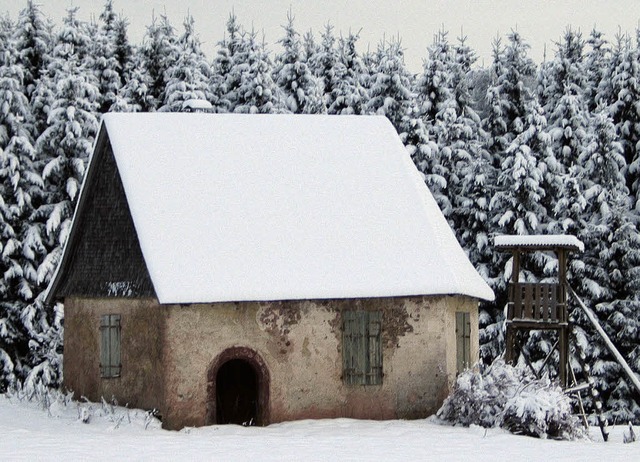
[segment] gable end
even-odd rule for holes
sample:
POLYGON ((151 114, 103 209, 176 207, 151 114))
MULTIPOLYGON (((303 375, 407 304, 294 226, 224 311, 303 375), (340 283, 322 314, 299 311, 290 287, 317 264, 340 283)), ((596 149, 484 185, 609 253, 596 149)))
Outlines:
POLYGON ((61 265, 52 284, 47 297, 48 302, 70 296, 111 297, 155 297, 155 292, 146 266, 109 139, 103 126, 87 174, 86 185, 80 197, 68 243, 63 254, 61 265))

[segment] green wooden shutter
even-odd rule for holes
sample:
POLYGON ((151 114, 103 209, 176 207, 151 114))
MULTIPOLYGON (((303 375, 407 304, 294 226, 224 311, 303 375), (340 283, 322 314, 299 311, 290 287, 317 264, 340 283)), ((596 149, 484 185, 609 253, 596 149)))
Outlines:
POLYGON ((100 372, 102 377, 109 377, 110 352, 109 330, 110 318, 109 314, 101 316, 100 325, 100 372))
POLYGON ((470 366, 470 335, 471 331, 470 320, 470 314, 467 312, 456 312, 456 341, 457 367, 457 373, 460 373, 470 366))
POLYGON ((111 315, 102 315, 100 321, 100 372, 102 377, 119 377, 121 370, 121 316, 116 313, 111 315))
POLYGON ((367 312, 368 316, 368 358, 369 362, 367 370, 367 379, 366 383, 373 385, 382 383, 382 359, 381 336, 382 313, 378 310, 373 312, 367 312))
POLYGON ((364 334, 364 327, 361 312, 351 311, 345 311, 343 315, 343 378, 346 384, 359 384, 364 382, 364 369, 363 358, 365 350, 366 337, 364 334))
POLYGON ((121 370, 121 327, 120 322, 121 318, 120 315, 111 315, 110 332, 110 355, 111 377, 119 377, 121 370))
POLYGON ((374 312, 360 311, 343 311, 343 379, 346 384, 358 384, 363 385, 380 384, 382 380, 382 366, 381 327, 382 313, 378 311, 374 312))

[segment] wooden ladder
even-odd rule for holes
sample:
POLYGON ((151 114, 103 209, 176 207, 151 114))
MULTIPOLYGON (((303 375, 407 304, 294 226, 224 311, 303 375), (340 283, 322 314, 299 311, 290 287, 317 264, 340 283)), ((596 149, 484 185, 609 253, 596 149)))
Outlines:
POLYGON ((608 441, 609 434, 607 428, 608 424, 606 419, 603 414, 603 407, 599 392, 591 375, 591 367, 586 362, 586 356, 580 344, 577 340, 577 336, 573 327, 570 334, 574 341, 572 343, 575 349, 570 356, 573 359, 580 365, 585 382, 579 383, 569 360, 570 386, 565 389, 565 394, 573 396, 577 399, 581 417, 583 421, 585 428, 589 428, 587 416, 582 399, 582 392, 589 391, 593 400, 599 427, 604 441, 608 441))

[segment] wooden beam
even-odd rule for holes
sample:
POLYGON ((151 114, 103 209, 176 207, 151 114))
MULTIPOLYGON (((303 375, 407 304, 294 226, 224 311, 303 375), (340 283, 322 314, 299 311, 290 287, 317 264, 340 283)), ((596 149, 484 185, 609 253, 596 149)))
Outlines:
POLYGON ((596 316, 590 308, 586 306, 580 298, 570 286, 567 286, 570 293, 577 301, 579 306, 585 314, 595 329, 603 340, 606 346, 616 359, 623 369, 638 393, 640 397, 640 380, 630 367, 627 362, 617 349, 600 324, 596 316))

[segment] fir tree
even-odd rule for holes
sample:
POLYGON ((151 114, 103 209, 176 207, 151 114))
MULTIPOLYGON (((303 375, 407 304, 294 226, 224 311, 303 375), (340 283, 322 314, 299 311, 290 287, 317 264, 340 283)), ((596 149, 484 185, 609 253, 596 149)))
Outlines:
POLYGON ((176 112, 181 110, 184 102, 191 99, 208 100, 208 87, 210 75, 210 67, 202 51, 199 39, 195 31, 193 16, 188 16, 185 20, 184 25, 185 31, 178 41, 179 56, 174 64, 167 69, 166 76, 167 81, 164 95, 164 105, 158 110, 176 112))
POLYGON ((421 114, 430 129, 430 133, 435 134, 434 128, 438 114, 444 114, 445 106, 452 101, 453 77, 454 54, 448 40, 446 31, 439 31, 436 35, 433 43, 428 49, 428 55, 423 64, 423 72, 417 82, 416 89, 421 114))
POLYGON ((237 81, 239 82, 236 94, 236 99, 233 103, 233 112, 240 113, 273 113, 282 112, 283 108, 280 101, 280 90, 272 79, 273 67, 264 42, 258 43, 255 32, 242 35, 241 45, 234 57, 233 67, 229 74, 238 73, 237 81))
POLYGON ((126 82, 117 94, 115 102, 109 110, 116 112, 149 112, 155 110, 157 102, 150 92, 152 84, 151 79, 145 68, 144 61, 144 57, 139 53, 134 53, 131 60, 131 67, 126 78, 126 82))
POLYGON ((231 71, 236 55, 239 51, 241 44, 242 26, 238 23, 236 15, 232 13, 229 18, 226 25, 226 31, 227 35, 222 41, 218 43, 218 50, 212 66, 212 77, 210 81, 210 91, 216 101, 216 105, 217 111, 222 113, 233 112, 236 98, 237 89, 240 84, 237 73, 231 76, 231 71))
POLYGON ((103 11, 100 16, 101 25, 97 30, 93 42, 93 51, 94 61, 92 67, 97 79, 100 93, 99 106, 99 112, 104 113, 108 111, 115 102, 120 89, 123 83, 123 69, 121 64, 118 59, 116 45, 116 16, 113 10, 112 0, 107 0, 103 11))
POLYGON ((437 146, 429 140, 427 131, 418 111, 414 94, 411 90, 412 82, 411 75, 406 69, 403 59, 403 52, 399 39, 388 43, 381 43, 378 47, 375 60, 372 64, 369 99, 366 106, 367 113, 386 116, 394 126, 417 167, 423 174, 427 185, 433 194, 441 209, 448 209, 450 205, 444 192, 447 184, 437 157, 437 146))
POLYGON ((335 81, 332 88, 331 95, 325 94, 325 101, 331 101, 327 108, 328 114, 342 114, 346 115, 351 114, 359 115, 365 112, 365 106, 369 98, 368 92, 364 83, 366 71, 365 66, 361 57, 356 50, 356 44, 359 37, 355 34, 350 33, 345 37, 341 37, 339 41, 338 50, 339 50, 338 59, 335 70, 335 81))
POLYGON ((612 54, 612 66, 610 79, 611 81, 612 99, 609 109, 616 126, 616 130, 623 147, 626 162, 628 167, 625 172, 626 180, 632 196, 632 207, 637 214, 640 210, 640 154, 639 150, 640 144, 640 106, 638 102, 640 98, 640 66, 638 49, 631 46, 630 38, 618 36, 617 43, 612 54))
POLYGON ((57 263, 70 226, 74 203, 84 174, 84 168, 89 155, 97 128, 97 114, 99 93, 95 76, 87 67, 90 61, 86 60, 82 46, 85 42, 80 25, 75 19, 74 10, 70 10, 69 15, 61 32, 47 72, 47 79, 42 79, 39 85, 45 82, 50 84, 52 98, 49 102, 45 127, 35 143, 39 159, 42 164, 42 174, 48 193, 45 204, 41 205, 35 212, 36 221, 40 226, 39 230, 43 233, 42 241, 46 242, 49 252, 37 269, 38 283, 47 283, 53 272, 57 263))
POLYGON ((113 35, 114 33, 115 56, 119 66, 121 79, 121 84, 125 85, 132 65, 132 57, 134 53, 134 47, 130 44, 127 31, 128 21, 122 17, 118 17, 115 21, 113 35))
POLYGON ((27 97, 24 94, 22 67, 15 64, 15 56, 5 56, 4 64, 0 66, 0 255, 0 359, 0 390, 5 390, 9 386, 15 385, 16 378, 22 379, 29 366, 29 349, 30 333, 22 323, 22 315, 26 304, 33 300, 36 290, 33 266, 36 256, 28 242, 23 243, 34 204, 42 198, 42 181, 33 166, 35 151, 28 126, 32 121, 27 97))
MULTIPOLYGON (((560 100, 568 91, 572 94, 577 94, 581 95, 586 83, 583 62, 583 56, 584 42, 580 33, 569 28, 565 32, 562 41, 557 44, 557 48, 554 59, 550 62, 546 70, 547 83, 543 86, 540 102, 547 114, 552 114, 560 100)), ((551 116, 548 123, 552 123, 551 116)))
POLYGON ((179 54, 179 50, 174 28, 170 23, 167 17, 163 15, 157 24, 155 18, 147 29, 140 51, 143 61, 144 68, 148 74, 149 82, 149 87, 146 94, 155 102, 151 105, 153 109, 159 107, 165 98, 165 89, 167 81, 167 70, 177 62, 179 54))
POLYGON ((292 114, 315 114, 327 112, 323 103, 322 96, 317 79, 303 60, 299 35, 295 30, 293 22, 293 16, 289 12, 287 25, 283 27, 286 35, 279 41, 283 48, 283 52, 277 56, 274 72, 274 79, 282 92, 285 106, 292 114))
POLYGON ((606 103, 606 98, 602 97, 600 88, 604 86, 608 67, 609 69, 609 43, 603 38, 603 34, 594 28, 586 42, 589 48, 584 57, 584 62, 583 66, 585 74, 584 99, 589 112, 595 112, 598 106, 606 103))
POLYGON ((524 130, 524 119, 527 112, 527 104, 532 98, 532 93, 528 86, 527 81, 532 77, 536 67, 533 62, 527 55, 528 46, 518 32, 511 32, 508 36, 508 43, 506 47, 502 47, 500 40, 494 41, 494 60, 491 67, 493 81, 487 91, 488 116, 483 120, 484 128, 488 135, 488 143, 487 147, 492 156, 494 165, 499 169, 504 153, 511 143, 524 130))
POLYGON ((34 91, 39 80, 41 73, 48 67, 48 61, 54 39, 50 20, 45 19, 40 9, 40 6, 32 0, 27 0, 27 6, 20 12, 15 30, 15 46, 17 50, 20 50, 17 59, 17 64, 21 65, 24 69, 24 84, 27 98, 30 98, 34 91))
POLYGON ((327 24, 321 36, 322 40, 320 45, 313 48, 313 55, 309 46, 305 52, 307 56, 306 63, 317 78, 323 97, 323 103, 326 108, 330 108, 334 104, 336 95, 334 91, 340 83, 341 79, 347 77, 346 69, 340 61, 340 57, 336 39, 333 33, 333 26, 327 24))

